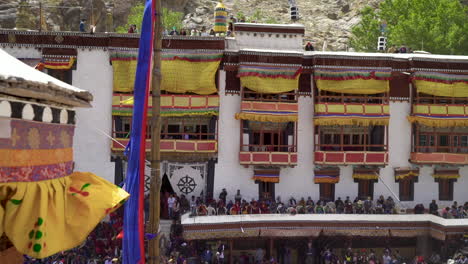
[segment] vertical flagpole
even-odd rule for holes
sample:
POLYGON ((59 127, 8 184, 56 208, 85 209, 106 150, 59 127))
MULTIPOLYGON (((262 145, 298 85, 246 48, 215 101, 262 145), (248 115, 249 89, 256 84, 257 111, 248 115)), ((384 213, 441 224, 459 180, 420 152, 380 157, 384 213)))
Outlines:
MULTIPOLYGON (((159 230, 160 220, 160 190, 161 186, 160 167, 160 128, 161 124, 160 109, 160 96, 161 92, 160 88, 161 78, 161 60, 162 38, 162 20, 161 0, 153 0, 155 16, 154 27, 153 50, 153 70, 151 87, 152 93, 152 111, 151 134, 151 171, 150 194, 150 233, 157 234, 159 230)), ((148 242, 148 251, 149 255, 148 262, 150 264, 160 264, 160 248, 159 241, 160 237, 158 233, 158 236, 148 242)))

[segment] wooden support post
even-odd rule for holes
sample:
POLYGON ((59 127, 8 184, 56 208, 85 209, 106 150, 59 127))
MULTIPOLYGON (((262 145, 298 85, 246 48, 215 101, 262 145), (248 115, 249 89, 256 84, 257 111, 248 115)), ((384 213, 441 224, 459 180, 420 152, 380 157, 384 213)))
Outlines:
POLYGON ((234 241, 233 240, 229 240, 229 264, 233 264, 234 263, 233 260, 233 245, 234 241))
POLYGON ((274 246, 274 240, 273 238, 269 238, 269 252, 268 257, 270 260, 273 256, 274 258, 274 250, 273 252, 274 246))
MULTIPOLYGON (((151 141, 151 171, 150 194, 150 221, 149 225, 150 233, 155 234, 159 233, 160 220, 160 190, 161 186, 160 167, 160 150, 161 118, 160 114, 161 94, 160 85, 162 77, 161 74, 161 53, 162 45, 161 0, 155 0, 155 14, 156 18, 154 24, 153 57, 153 64, 151 85, 152 97, 151 141)), ((159 234, 156 238, 149 241, 148 246, 148 252, 149 254, 148 263, 153 264, 160 264, 160 255, 159 234)))

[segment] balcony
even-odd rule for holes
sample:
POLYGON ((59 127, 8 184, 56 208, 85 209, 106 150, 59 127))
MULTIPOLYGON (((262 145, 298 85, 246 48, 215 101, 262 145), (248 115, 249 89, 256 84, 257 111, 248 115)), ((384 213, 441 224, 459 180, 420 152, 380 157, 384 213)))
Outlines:
POLYGON ((456 153, 430 153, 416 152, 412 152, 411 155, 410 159, 412 163, 421 164, 450 164, 467 165, 468 163, 468 154, 456 153))
MULTIPOLYGON (((167 139, 161 139, 160 144, 160 151, 163 153, 204 153, 208 154, 217 152, 217 140, 189 140, 167 139)), ((112 140, 112 151, 124 151, 125 146, 128 144, 129 140, 128 138, 116 138, 117 142, 112 140)), ((145 147, 147 152, 150 152, 151 148, 151 139, 146 139, 146 145, 145 147)))
POLYGON ((252 165, 269 165, 290 166, 297 166, 297 152, 285 152, 263 151, 240 151, 239 156, 240 164, 245 166, 252 165))
POLYGON ((315 151, 315 164, 334 165, 384 165, 388 163, 388 152, 384 151, 315 151))

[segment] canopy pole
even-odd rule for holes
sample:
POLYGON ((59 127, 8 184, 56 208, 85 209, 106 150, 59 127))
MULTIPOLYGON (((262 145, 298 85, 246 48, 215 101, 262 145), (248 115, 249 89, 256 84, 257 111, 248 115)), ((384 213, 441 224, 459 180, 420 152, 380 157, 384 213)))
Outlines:
POLYGON ((159 243, 160 239, 159 229, 160 225, 160 190, 161 186, 160 167, 160 139, 161 127, 160 104, 161 93, 160 86, 162 77, 161 72, 161 60, 162 38, 162 23, 161 0, 152 0, 155 1, 154 5, 155 19, 154 26, 152 76, 151 88, 152 94, 152 108, 151 131, 151 171, 150 194, 150 216, 149 231, 153 234, 159 234, 154 238, 149 240, 148 247, 149 247, 148 252, 149 254, 148 263, 153 264, 160 264, 160 247, 159 243))

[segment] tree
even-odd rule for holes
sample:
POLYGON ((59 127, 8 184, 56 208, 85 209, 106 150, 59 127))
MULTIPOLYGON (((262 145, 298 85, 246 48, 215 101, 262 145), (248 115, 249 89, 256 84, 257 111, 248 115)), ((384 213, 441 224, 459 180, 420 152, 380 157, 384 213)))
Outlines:
MULTIPOLYGON (((141 28, 142 20, 143 19, 144 5, 139 3, 131 8, 130 13, 128 17, 126 25, 117 27, 116 31, 119 33, 126 33, 128 29, 131 25, 137 25, 137 28, 141 28)), ((163 27, 167 29, 171 29, 175 26, 178 31, 182 28, 183 13, 179 12, 176 12, 166 8, 163 8, 163 27)))
POLYGON ((457 0, 386 0, 380 4, 380 11, 375 11, 369 7, 362 9, 362 21, 352 28, 351 46, 359 51, 376 51, 377 39, 380 35, 380 26, 384 20, 387 24, 387 45, 405 45, 416 50, 421 49, 432 53, 445 54, 458 54, 456 55, 468 54, 468 37, 466 33, 468 29, 468 8, 464 6, 457 0))
POLYGON ((360 12, 361 16, 361 22, 352 28, 352 36, 350 40, 352 46, 355 50, 360 51, 370 52, 376 50, 377 43, 377 39, 380 34, 380 29, 379 31, 380 24, 378 16, 372 7, 366 7, 360 12))
POLYGON ((31 11, 31 7, 28 2, 27 0, 22 0, 19 4, 18 9, 17 7, 16 24, 16 28, 25 30, 28 29, 34 29, 36 28, 36 24, 38 21, 35 16, 33 12, 31 11))

